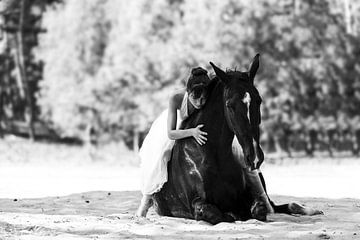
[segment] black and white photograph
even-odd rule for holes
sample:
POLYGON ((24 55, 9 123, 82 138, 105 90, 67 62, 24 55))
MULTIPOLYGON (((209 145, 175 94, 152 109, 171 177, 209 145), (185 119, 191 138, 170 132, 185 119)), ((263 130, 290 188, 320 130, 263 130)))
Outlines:
POLYGON ((180 240, 295 239, 308 240, 335 239, 360 239, 360 160, 360 1, 338 0, 0 0, 0 240, 44 240, 141 239, 180 240))

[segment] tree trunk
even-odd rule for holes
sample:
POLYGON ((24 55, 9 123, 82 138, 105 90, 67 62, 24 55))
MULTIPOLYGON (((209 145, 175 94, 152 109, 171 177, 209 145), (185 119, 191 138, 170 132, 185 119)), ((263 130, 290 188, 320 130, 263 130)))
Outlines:
MULTIPOLYGON (((4 116, 3 110, 4 108, 4 91, 5 87, 6 87, 4 82, 2 78, 0 78, 0 138, 3 138, 3 131, 2 127, 4 116)), ((5 69, 4 70, 5 72, 5 69)))
POLYGON ((297 0, 293 0, 294 11, 294 15, 297 16, 299 15, 300 11, 300 3, 301 5, 300 1, 297 0))
POLYGON ((22 89, 20 89, 20 95, 22 95, 23 99, 25 98, 26 105, 25 116, 26 121, 28 125, 29 130, 29 137, 32 141, 35 140, 34 127, 34 113, 32 101, 31 94, 27 78, 25 60, 23 31, 24 27, 25 12, 27 0, 21 0, 20 5, 19 29, 16 36, 16 54, 15 58, 18 75, 19 88, 22 84, 22 89))
POLYGON ((5 20, 4 16, 0 14, 0 55, 5 54, 7 46, 7 42, 6 33, 3 29, 5 28, 5 20))
POLYGON ((138 130, 136 129, 134 130, 133 143, 133 148, 134 152, 138 153, 139 151, 139 139, 140 135, 138 130))
POLYGON ((351 4, 349 0, 344 0, 344 6, 345 10, 344 12, 345 14, 345 18, 346 30, 348 34, 352 34, 354 33, 352 25, 352 17, 351 4))

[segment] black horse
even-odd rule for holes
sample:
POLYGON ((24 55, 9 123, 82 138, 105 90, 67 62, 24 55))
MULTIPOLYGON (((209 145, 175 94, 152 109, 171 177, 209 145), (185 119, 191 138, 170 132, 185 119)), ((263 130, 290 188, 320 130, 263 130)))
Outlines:
MULTIPOLYGON (((256 55, 248 72, 232 71, 225 72, 210 62, 217 76, 210 82, 208 100, 204 107, 197 113, 192 115, 182 123, 181 128, 185 129, 194 127, 200 124, 204 124, 203 130, 208 133, 208 139, 205 145, 200 146, 193 138, 177 140, 173 148, 171 159, 168 164, 168 181, 158 193, 153 196, 155 209, 159 215, 187 218, 206 221, 215 224, 222 222, 231 222, 238 219, 243 220, 254 218, 265 221, 267 212, 265 206, 255 201, 250 193, 251 186, 247 183, 242 165, 234 157, 232 151, 232 142, 235 134, 243 150, 245 161, 254 168, 259 167, 264 158, 259 142, 259 126, 261 118, 260 111, 261 98, 253 83, 259 64, 259 55, 256 55), (250 93, 251 99, 249 107, 243 100, 246 93, 250 93), (257 165, 254 164, 255 154, 257 155, 258 161, 257 165)), ((291 214, 312 214, 321 213, 318 211, 312 211, 294 203, 277 206, 271 202, 275 212, 291 214)), ((265 183, 260 173, 264 187, 265 183)))

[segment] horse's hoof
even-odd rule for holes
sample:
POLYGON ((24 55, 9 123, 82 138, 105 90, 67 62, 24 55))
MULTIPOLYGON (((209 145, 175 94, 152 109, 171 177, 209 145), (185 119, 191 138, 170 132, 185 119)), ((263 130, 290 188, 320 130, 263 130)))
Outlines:
POLYGON ((289 209, 292 214, 308 215, 309 216, 318 215, 322 215, 324 214, 323 211, 307 207, 305 207, 297 203, 290 203, 289 205, 289 209))
POLYGON ((324 212, 320 210, 314 209, 312 209, 313 213, 310 215, 324 215, 324 212))

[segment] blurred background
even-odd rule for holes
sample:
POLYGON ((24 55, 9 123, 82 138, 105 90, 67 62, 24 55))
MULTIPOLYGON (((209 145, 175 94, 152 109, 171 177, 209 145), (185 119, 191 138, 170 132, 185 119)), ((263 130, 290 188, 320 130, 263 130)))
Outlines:
MULTIPOLYGON (((57 166, 76 163, 82 166, 117 166, 138 168, 139 160, 136 154, 152 122, 161 111, 167 107, 169 94, 175 89, 184 85, 191 68, 200 65, 212 72, 208 62, 212 61, 222 67, 246 70, 253 56, 259 52, 261 56, 260 68, 255 81, 263 100, 262 109, 262 132, 261 139, 268 161, 276 162, 280 159, 311 162, 327 159, 331 162, 338 162, 345 158, 352 164, 359 161, 360 143, 360 2, 347 0, 178 0, 136 0, 131 1, 111 0, 0 0, 0 161, 7 166, 28 163, 27 167, 42 163, 53 163, 57 166)), ((8 168, 1 173, 9 181, 35 170, 21 165, 23 170, 8 168)), ((110 175, 108 167, 103 174, 96 175, 95 169, 88 177, 110 175)), ((132 179, 133 189, 139 176, 134 169, 132 179)), ((3 197, 11 187, 7 185, 0 189, 3 197)), ((49 179, 47 174, 40 180, 49 179)))

